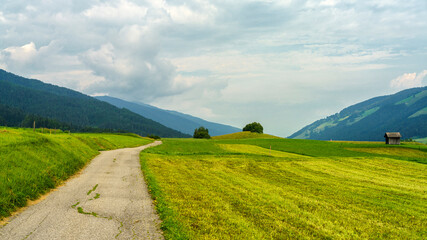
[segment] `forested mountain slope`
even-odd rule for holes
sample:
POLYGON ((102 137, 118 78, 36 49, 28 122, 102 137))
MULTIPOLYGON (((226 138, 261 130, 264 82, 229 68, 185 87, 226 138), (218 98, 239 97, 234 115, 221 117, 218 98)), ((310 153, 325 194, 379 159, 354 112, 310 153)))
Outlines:
POLYGON ((0 121, 3 117, 5 123, 0 122, 0 125, 11 124, 17 125, 16 121, 11 119, 13 115, 9 115, 12 111, 15 116, 19 112, 25 115, 35 115, 43 118, 57 121, 72 126, 80 128, 91 128, 106 129, 112 131, 122 131, 133 132, 144 136, 148 134, 153 134, 165 137, 188 137, 190 136, 174 130, 152 120, 145 118, 126 109, 121 109, 109 104, 78 92, 66 88, 44 83, 38 80, 24 78, 5 71, 0 69, 0 104, 4 110, 0 110, 0 121))
POLYGON ((376 97, 349 107, 344 109, 340 112, 324 119, 319 120, 303 128, 290 136, 290 138, 326 140, 332 139, 337 140, 356 140, 383 141, 385 132, 400 132, 403 139, 427 137, 427 87, 415 88, 405 90, 392 95, 376 97))
POLYGON ((189 134, 193 134, 195 129, 201 126, 208 128, 211 136, 215 136, 233 133, 241 131, 241 129, 226 125, 207 121, 193 116, 181 113, 175 111, 165 110, 146 104, 136 103, 125 101, 120 99, 107 96, 101 96, 95 98, 107 102, 120 108, 126 108, 140 115, 158 122, 166 126, 180 131, 189 134))

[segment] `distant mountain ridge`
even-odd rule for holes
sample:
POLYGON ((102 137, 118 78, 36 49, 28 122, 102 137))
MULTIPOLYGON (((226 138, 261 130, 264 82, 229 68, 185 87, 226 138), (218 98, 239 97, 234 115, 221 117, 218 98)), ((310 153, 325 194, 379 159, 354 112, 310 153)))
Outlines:
POLYGON ((76 129, 105 129, 111 131, 124 131, 136 133, 145 136, 149 134, 154 134, 163 137, 190 137, 190 135, 185 134, 165 126, 152 120, 145 118, 126 109, 120 109, 112 105, 75 91, 66 88, 44 83, 38 80, 24 78, 0 69, 0 120, 3 119, 4 123, 0 122, 0 125, 9 123, 16 126, 22 117, 35 116, 45 122, 49 122, 64 126, 72 126, 76 129))
POLYGON ((403 139, 427 137, 427 87, 421 87, 404 90, 392 95, 376 97, 360 103, 351 106, 344 109, 340 112, 324 119, 319 120, 305 127, 291 135, 289 138, 327 140, 332 139, 336 140, 383 141, 385 132, 400 132, 403 139))
POLYGON ((97 99, 107 102, 117 107, 121 108, 125 108, 140 115, 153 120, 162 124, 170 128, 175 129, 181 132, 192 135, 195 129, 201 126, 208 128, 209 132, 211 136, 215 136, 233 133, 241 131, 241 129, 226 125, 207 121, 190 115, 174 111, 161 109, 147 104, 124 101, 124 100, 107 96, 98 96, 97 99))

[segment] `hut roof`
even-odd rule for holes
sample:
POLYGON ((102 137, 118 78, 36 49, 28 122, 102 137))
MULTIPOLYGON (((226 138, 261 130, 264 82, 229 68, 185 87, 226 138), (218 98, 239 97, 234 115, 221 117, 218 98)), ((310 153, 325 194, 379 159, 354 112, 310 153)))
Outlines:
POLYGON ((400 138, 401 136, 400 132, 386 132, 384 136, 384 137, 395 138, 400 138))

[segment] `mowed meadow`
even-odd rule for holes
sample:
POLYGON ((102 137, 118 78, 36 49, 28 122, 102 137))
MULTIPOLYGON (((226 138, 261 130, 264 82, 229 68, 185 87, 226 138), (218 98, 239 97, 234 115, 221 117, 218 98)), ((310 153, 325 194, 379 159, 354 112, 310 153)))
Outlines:
POLYGON ((406 144, 399 146, 387 146, 383 143, 339 142, 261 138, 255 139, 234 137, 230 135, 216 140, 172 139, 163 140, 163 145, 141 152, 141 164, 158 212, 163 221, 162 228, 167 239, 379 239, 427 239, 427 146, 419 144, 406 144))
POLYGON ((35 132, 31 129, 17 129, 1 127, 0 130, 0 220, 5 217, 18 208, 26 205, 28 200, 35 200, 50 189, 55 187, 74 174, 99 153, 99 150, 107 150, 128 147, 134 147, 146 144, 152 142, 152 140, 133 134, 85 133, 64 133, 57 130, 39 129, 35 132))

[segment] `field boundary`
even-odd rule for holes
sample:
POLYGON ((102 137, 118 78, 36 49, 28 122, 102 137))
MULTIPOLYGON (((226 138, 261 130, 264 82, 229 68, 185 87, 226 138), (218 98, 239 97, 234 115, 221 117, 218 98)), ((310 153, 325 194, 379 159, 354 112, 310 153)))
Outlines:
POLYGON ((156 210, 162 222, 161 225, 161 230, 163 231, 165 239, 190 239, 189 235, 182 224, 178 219, 178 215, 170 206, 171 204, 164 198, 164 194, 157 181, 154 175, 148 166, 146 160, 143 156, 142 150, 140 154, 141 169, 143 173, 144 178, 146 182, 149 193, 153 201, 156 210))

